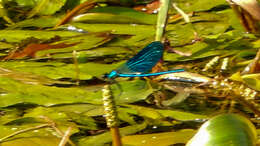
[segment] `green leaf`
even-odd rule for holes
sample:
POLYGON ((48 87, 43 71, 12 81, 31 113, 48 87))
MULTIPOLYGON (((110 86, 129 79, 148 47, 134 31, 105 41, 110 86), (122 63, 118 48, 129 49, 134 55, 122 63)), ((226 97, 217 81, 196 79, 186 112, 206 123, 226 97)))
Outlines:
POLYGON ((100 46, 101 45, 111 40, 113 38, 107 33, 93 33, 88 34, 84 34, 79 36, 75 36, 71 38, 66 38, 63 40, 53 43, 49 45, 62 44, 75 44, 69 47, 56 49, 49 49, 41 51, 39 51, 36 53, 36 57, 40 57, 55 54, 66 53, 70 52, 72 58, 72 52, 74 51, 78 51, 85 50, 100 46))
POLYGON ((40 28, 53 27, 60 21, 60 18, 56 16, 54 17, 44 17, 32 19, 27 19, 23 21, 20 21, 8 27, 7 29, 10 30, 17 28, 21 28, 34 27, 40 28))
POLYGON ((32 134, 31 136, 21 137, 20 137, 17 139, 1 143, 2 146, 23 146, 21 145, 28 146, 47 146, 45 145, 52 146, 57 146, 60 142, 60 138, 52 136, 35 136, 32 134))
MULTIPOLYGON (((112 137, 111 136, 110 131, 94 136, 90 136, 80 139, 78 145, 81 146, 91 145, 92 146, 103 146, 103 145, 111 142, 112 141, 112 137)), ((138 132, 146 128, 147 124, 145 123, 141 123, 143 124, 138 124, 121 128, 119 128, 120 132, 121 136, 133 134, 138 132)))
POLYGON ((185 143, 194 135, 196 131, 194 130, 189 129, 186 129, 175 132, 164 132, 151 134, 135 135, 126 136, 122 137, 122 141, 124 145, 138 146, 142 145, 143 146, 149 146, 154 145, 167 146, 181 143, 185 143))
POLYGON ((136 11, 130 8, 120 7, 114 7, 108 6, 110 7, 100 7, 90 10, 89 13, 83 14, 77 16, 72 19, 72 22, 76 22, 95 23, 101 23, 110 24, 108 23, 115 24, 121 23, 132 24, 155 24, 156 20, 156 15, 152 15, 136 11), (115 10, 116 8, 116 12, 115 10))
MULTIPOLYGON (((49 62, 51 63, 45 62, 30 62, 18 61, 14 61, 12 62, 0 62, 0 67, 7 69, 12 69, 10 70, 21 72, 30 73, 33 75, 29 75, 40 81, 49 81, 40 77, 42 76, 47 77, 51 79, 57 79, 68 78, 75 79, 76 77, 76 66, 73 64, 68 64, 56 62, 49 62), (38 77, 35 75, 39 75, 38 77)), ((96 77, 100 77, 104 74, 109 72, 117 67, 123 63, 119 61, 119 63, 111 65, 94 63, 83 63, 78 65, 79 71, 80 71, 79 75, 79 79, 83 80, 87 80, 93 78, 94 76, 96 77)), ((26 74, 21 74, 20 76, 18 72, 11 77, 18 80, 15 76, 19 77, 19 80, 21 80, 26 77, 26 74)), ((3 72, 3 75, 6 75, 6 72, 3 72)), ((1 77, 1 73, 0 71, 0 75, 1 77)))
POLYGON ((184 121, 188 121, 195 120, 193 121, 200 119, 206 119, 207 117, 206 115, 194 114, 190 112, 186 112, 177 110, 163 110, 151 108, 140 106, 130 105, 126 105, 126 106, 131 108, 137 111, 138 115, 140 115, 148 118, 155 119, 163 119, 167 117, 169 117, 173 118, 177 120, 184 121))
POLYGON ((209 10, 215 7, 223 5, 227 5, 227 2, 224 0, 206 0, 194 1, 190 1, 176 0, 175 2, 177 3, 180 8, 184 10, 189 12, 192 11, 204 11, 209 10))
POLYGON ((242 76, 243 81, 250 87, 258 91, 260 91, 260 74, 258 73, 256 74, 247 74, 242 76))
POLYGON ((35 15, 49 15, 53 14, 59 10, 60 10, 63 5, 65 4, 66 0, 39 0, 32 10, 30 12, 28 15, 29 18, 33 17, 35 15))
MULTIPOLYGON (((29 103, 42 105, 49 106, 57 104, 80 103, 87 103, 102 104, 102 99, 101 92, 102 86, 93 91, 93 88, 89 87, 90 88, 83 89, 79 87, 72 87, 68 88, 60 87, 54 87, 39 85, 30 85, 21 83, 8 78, 3 78, 3 76, 0 80, 0 85, 4 91, 0 95, 0 107, 4 107, 13 105, 21 103, 29 103)), ((117 85, 112 85, 112 89, 116 100, 118 104, 123 103, 130 103, 138 101, 143 100, 154 91, 148 87, 145 81, 137 80, 135 81, 130 81, 120 82, 121 87, 123 92, 120 94, 121 91, 119 90, 117 85)))
POLYGON ((34 7, 36 3, 40 1, 41 0, 12 0, 14 1, 19 5, 17 6, 26 7, 34 7))
POLYGON ((23 103, 30 103, 43 105, 48 106, 61 103, 73 103, 80 102, 84 103, 85 102, 93 102, 93 99, 98 98, 100 103, 101 101, 101 93, 99 92, 95 93, 95 92, 86 91, 78 88, 67 88, 51 87, 39 85, 33 85, 23 84, 13 80, 6 78, 0 78, 1 86, 4 86, 3 90, 6 92, 1 93, 1 96, 0 107, 4 107, 16 104, 23 103))
POLYGON ((0 38, 2 40, 6 40, 8 42, 20 42, 25 39, 28 38, 32 37, 40 39, 45 39, 45 40, 55 37, 53 36, 67 37, 71 37, 81 34, 76 32, 57 31, 45 31, 27 30, 0 30, 1 35, 0 38))
POLYGON ((141 47, 146 45, 152 41, 154 40, 155 31, 155 27, 153 25, 149 25, 123 24, 88 24, 76 23, 72 23, 71 25, 84 30, 91 32, 100 32, 107 31, 112 33, 113 34, 117 34, 129 36, 129 37, 122 39, 116 43, 117 42, 112 42, 114 43, 108 45, 113 46, 119 47, 117 46, 123 46, 129 48, 129 46, 134 47, 141 47))

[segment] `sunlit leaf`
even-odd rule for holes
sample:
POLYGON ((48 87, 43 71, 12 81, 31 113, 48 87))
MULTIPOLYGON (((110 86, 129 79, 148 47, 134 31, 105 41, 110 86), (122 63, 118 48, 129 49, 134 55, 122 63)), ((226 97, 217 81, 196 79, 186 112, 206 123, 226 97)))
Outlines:
MULTIPOLYGON (((80 139, 78 145, 79 143, 79 146, 91 145, 96 146, 102 146, 107 143, 110 143, 112 140, 111 134, 109 131, 95 136, 91 136, 80 139)), ((133 134, 142 130, 145 128, 146 128, 147 124, 145 123, 141 123, 143 124, 138 124, 121 128, 120 129, 120 134, 123 135, 128 135, 133 134)))
POLYGON ((192 120, 197 121, 195 120, 201 119, 199 120, 205 119, 208 117, 205 115, 194 114, 190 112, 186 112, 177 110, 164 110, 149 108, 140 106, 128 105, 127 105, 138 112, 138 115, 143 115, 141 116, 147 117, 153 119, 158 119, 162 118, 169 117, 179 120, 184 121, 188 121, 192 120))
POLYGON ((34 7, 30 12, 28 16, 29 18, 34 16, 35 15, 39 14, 40 15, 49 15, 53 14, 57 11, 60 10, 61 7, 65 4, 66 0, 39 0, 41 1, 37 1, 37 3, 34 7))
POLYGON ((155 24, 156 20, 156 15, 150 15, 140 12, 134 10, 129 8, 119 7, 103 7, 99 8, 93 9, 88 13, 84 14, 74 17, 72 21, 75 22, 97 23, 103 23, 110 24, 108 23, 115 24, 119 23, 134 24, 155 24), (113 11, 116 9, 118 11, 113 11))
POLYGON ((141 146, 139 145, 145 146, 158 145, 163 146, 167 146, 180 143, 185 143, 194 135, 196 131, 194 130, 189 129, 186 129, 182 130, 174 132, 165 132, 152 134, 136 135, 125 136, 122 138, 123 144, 134 146, 141 146))
POLYGON ((220 6, 227 4, 225 0, 213 0, 209 1, 207 0, 193 1, 188 1, 176 0, 178 1, 174 1, 179 5, 180 8, 185 10, 188 11, 204 11, 209 10, 215 7, 220 6))
MULTIPOLYGON (((61 87, 54 87, 39 85, 35 85, 23 84, 8 78, 0 78, 0 85, 4 88, 2 88, 4 92, 0 94, 0 107, 4 107, 22 103, 29 103, 42 105, 49 106, 57 104, 80 103, 89 103, 102 104, 102 99, 101 92, 102 86, 94 90, 90 87, 85 89, 74 87, 69 88, 61 87)), ((121 92, 117 85, 113 85, 112 88, 115 98, 118 103, 131 103, 137 101, 143 100, 152 93, 152 89, 148 88, 146 82, 139 80, 135 81, 129 82, 120 82, 123 92, 124 93, 119 93, 121 92)))
POLYGON ((57 31, 43 31, 25 30, 0 30, 0 32, 2 35, 0 37, 1 40, 6 40, 8 42, 19 42, 24 39, 32 37, 40 39, 49 39, 55 37, 53 36, 70 37, 75 36, 81 34, 76 32, 57 31))

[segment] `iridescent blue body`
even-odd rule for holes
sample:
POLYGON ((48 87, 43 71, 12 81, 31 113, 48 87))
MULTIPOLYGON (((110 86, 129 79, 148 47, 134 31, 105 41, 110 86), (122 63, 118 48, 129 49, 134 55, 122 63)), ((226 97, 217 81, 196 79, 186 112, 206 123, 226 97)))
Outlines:
POLYGON ((161 42, 157 41, 151 43, 139 52, 133 57, 130 59, 124 64, 115 70, 111 71, 107 76, 107 78, 112 79, 116 77, 143 77, 154 76, 171 73, 180 72, 185 71, 182 69, 180 69, 162 72, 152 73, 146 73, 148 72, 154 67, 161 58, 163 54, 163 45, 161 42))

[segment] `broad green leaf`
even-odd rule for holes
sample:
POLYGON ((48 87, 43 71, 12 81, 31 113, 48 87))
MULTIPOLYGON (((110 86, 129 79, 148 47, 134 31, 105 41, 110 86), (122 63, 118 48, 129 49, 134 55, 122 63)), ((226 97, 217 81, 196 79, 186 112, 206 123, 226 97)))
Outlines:
POLYGON ((66 37, 70 37, 75 36, 81 34, 76 32, 57 31, 46 31, 28 30, 0 30, 0 35, 1 33, 0 40, 6 40, 8 42, 16 42, 16 43, 26 39, 32 37, 40 39, 49 39, 54 37, 55 36, 66 37))
POLYGON ((221 12, 220 13, 227 15, 229 19, 228 22, 235 30, 240 30, 238 31, 244 32, 245 30, 242 25, 239 19, 236 14, 235 14, 233 10, 229 9, 221 12))
MULTIPOLYGON (((113 47, 99 47, 92 50, 93 49, 86 50, 82 50, 78 52, 75 53, 77 54, 76 56, 79 62, 85 62, 89 59, 92 58, 90 59, 101 57, 101 58, 106 57, 105 61, 114 59, 116 58, 107 58, 110 56, 114 56, 118 58, 124 58, 128 55, 126 54, 132 53, 124 47, 115 47, 111 46, 113 47)), ((55 54, 52 55, 52 58, 70 58, 74 57, 72 53, 70 51, 69 53, 65 53, 55 54)))
POLYGON ((44 76, 32 74, 33 73, 27 73, 15 71, 0 67, 0 77, 4 77, 11 78, 11 79, 19 81, 26 84, 38 85, 39 84, 44 85, 61 84, 72 84, 74 83, 63 81, 61 81, 53 80, 44 76))
POLYGON ((24 28, 31 27, 44 28, 53 27, 57 24, 60 19, 60 18, 56 16, 54 17, 43 17, 31 19, 27 19, 23 21, 21 21, 12 25, 7 28, 9 30, 11 30, 17 28, 24 28))
POLYGON ((146 134, 140 135, 142 134, 137 135, 133 135, 127 136, 122 137, 122 140, 123 144, 127 145, 136 146, 141 146, 139 145, 145 146, 158 145, 163 146, 167 146, 181 143, 185 143, 197 132, 194 130, 189 129, 185 129, 183 130, 182 130, 174 132, 165 132, 150 134, 146 134))
POLYGON ((41 51, 39 51, 36 53, 36 57, 40 57, 55 54, 60 53, 64 53, 71 52, 71 55, 73 51, 78 51, 85 50, 100 46, 101 45, 111 40, 112 38, 112 36, 107 33, 93 33, 88 34, 84 34, 79 36, 75 36, 72 38, 66 38, 63 40, 53 43, 49 45, 62 44, 75 44, 70 47, 54 49, 49 49, 41 51))
MULTIPOLYGON (((102 98, 101 93, 102 87, 97 87, 94 91, 91 87, 84 89, 77 87, 72 87, 68 88, 62 87, 54 87, 39 85, 30 85, 21 83, 8 78, 3 78, 3 76, 0 80, 0 85, 4 91, 0 95, 0 107, 4 107, 24 103, 38 104, 40 105, 49 106, 57 104, 80 103, 87 103, 102 104, 102 98)), ((118 104, 123 103, 130 103, 138 101, 143 100, 154 91, 148 87, 145 81, 137 80, 135 81, 130 81, 120 82, 121 87, 123 92, 119 90, 117 85, 112 85, 112 89, 116 100, 118 104)))
POLYGON ((151 89, 151 88, 147 82, 148 81, 139 80, 135 80, 137 81, 124 81, 119 82, 120 85, 122 89, 122 91, 120 91, 119 86, 115 85, 111 86, 112 91, 115 98, 116 103, 120 104, 121 103, 131 103, 139 101, 144 100, 151 94, 153 93, 153 89, 151 89))
POLYGON ((193 11, 204 11, 209 10, 215 7, 226 5, 228 5, 228 3, 224 0, 209 0, 211 1, 206 0, 194 1, 190 1, 176 0, 175 3, 177 3, 180 8, 188 12, 193 11))
POLYGON ((188 121, 195 120, 193 121, 200 119, 206 119, 207 117, 206 115, 194 114, 190 112, 186 112, 177 110, 163 110, 151 108, 140 106, 130 105, 126 105, 127 107, 131 107, 133 109, 137 111, 138 115, 139 115, 153 119, 162 119, 168 117, 174 118, 174 119, 182 121, 188 121))
MULTIPOLYGON (((31 62, 15 61, 11 62, 0 62, 0 67, 7 69, 10 69, 14 71, 32 73, 31 77, 33 77, 39 81, 49 81, 46 79, 44 80, 41 76, 50 78, 51 79, 55 79, 70 78, 75 79, 76 77, 76 66, 73 64, 68 64, 56 62, 50 62, 52 63, 44 62, 31 62), (35 75, 39 75, 38 77, 35 75)), ((84 63, 78 65, 79 71, 79 79, 83 80, 87 80, 90 79, 95 76, 100 78, 103 74, 107 73, 116 68, 123 63, 119 61, 119 63, 111 65, 94 63, 84 63)), ((19 75, 17 72, 17 75, 13 74, 13 79, 19 79, 14 76, 20 77, 21 81, 23 77, 22 75, 24 74, 19 75)), ((1 73, 0 71, 0 75, 1 77, 1 73)), ((5 74, 3 75, 6 75, 6 71, 5 74)))
POLYGON ((113 33, 111 34, 116 34, 123 35, 121 40, 119 37, 118 41, 113 41, 113 43, 107 44, 109 46, 124 47, 132 49, 134 47, 138 47, 142 46, 142 47, 153 41, 154 41, 155 30, 155 26, 151 25, 128 24, 88 24, 76 23, 72 23, 69 25, 82 29, 86 31, 93 32, 107 31, 113 33))
POLYGON ((71 23, 71 25, 85 30, 87 31, 94 32, 101 32, 110 31, 114 34, 120 34, 133 35, 142 34, 146 36, 148 36, 150 33, 150 36, 154 34, 155 33, 155 29, 153 25, 148 25, 130 24, 89 24, 75 23, 71 23))
POLYGON ((0 50, 5 49, 9 49, 14 47, 14 45, 8 43, 2 42, 0 42, 0 50))
MULTIPOLYGON (((110 131, 94 136, 90 136, 80 139, 78 145, 81 146, 91 145, 94 146, 102 146, 108 143, 111 143, 112 139, 110 132, 110 131)), ((119 128, 120 132, 121 136, 133 134, 138 132, 146 128, 147 124, 145 123, 141 123, 143 124, 138 124, 121 128, 119 128)))
POLYGON ((188 44, 192 42, 195 38, 194 33, 195 31, 198 35, 198 36, 203 38, 204 36, 217 34, 224 33, 230 25, 227 22, 228 18, 229 19, 226 15, 222 14, 206 13, 199 13, 191 19, 192 24, 169 24, 167 27, 166 32, 168 36, 172 46, 178 46, 188 44))
POLYGON ((208 118, 208 116, 207 115, 195 114, 191 112, 188 112, 176 110, 157 110, 159 113, 165 117, 169 117, 173 118, 177 120, 184 121, 191 121, 204 120, 208 118))
POLYGON ((131 109, 132 108, 127 108, 119 106, 117 107, 118 117, 119 119, 128 123, 132 125, 136 124, 135 117, 132 115, 137 115, 137 112, 131 109))
POLYGON ((33 85, 23 84, 13 80, 6 78, 0 78, 1 86, 4 86, 3 90, 6 92, 2 93, 1 93, 0 97, 1 99, 0 103, 0 107, 4 107, 16 104, 23 103, 29 103, 43 105, 48 106, 56 104, 69 103, 74 103, 78 102, 87 103, 92 101, 93 103, 93 99, 98 98, 100 103, 101 101, 101 92, 96 92, 98 93, 82 90, 84 89, 76 88, 67 88, 51 87, 39 85, 33 85))
POLYGON ((176 47, 175 49, 180 51, 183 52, 187 52, 193 54, 190 56, 181 56, 177 54, 169 53, 165 54, 165 60, 170 61, 183 61, 194 60, 212 56, 220 55, 224 57, 231 55, 237 54, 245 50, 246 49, 250 49, 250 42, 247 40, 242 38, 246 36, 241 35, 237 36, 237 34, 242 34, 240 33, 236 33, 236 31, 232 31, 220 35, 214 36, 210 36, 203 41, 200 41, 190 45, 186 45, 182 47, 176 47))
MULTIPOLYGON (((32 118, 22 118, 17 120, 16 120, 9 123, 5 125, 0 125, 1 134, 0 135, 0 139, 4 138, 4 137, 19 131, 22 131, 26 129, 31 129, 33 130, 28 130, 9 138, 4 140, 1 144, 1 145, 8 146, 19 146, 23 145, 42 146, 47 145, 54 146, 59 144, 60 140, 60 136, 57 131, 50 127, 43 127, 40 126, 42 125, 47 123, 44 123, 38 122, 32 118), (42 128, 36 128, 37 126, 42 128)), ((66 127, 59 125, 62 123, 56 123, 56 127, 60 129, 61 131, 65 132, 68 128, 68 126, 72 126, 76 127, 73 125, 66 125, 66 127)), ((78 130, 72 130, 72 133, 74 133, 78 130)))
MULTIPOLYGON (((102 116, 104 115, 104 110, 103 105, 85 104, 72 104, 68 105, 60 105, 51 107, 47 107, 53 109, 57 112, 63 112, 67 114, 70 118, 74 120, 81 125, 86 125, 87 123, 86 129, 94 129, 96 125, 91 117, 102 116)), ((122 107, 118 105, 117 108, 119 120, 125 121, 131 124, 136 124, 136 122, 134 120, 134 116, 131 115, 136 114, 132 109, 128 108, 122 107)))
MULTIPOLYGON (((72 122, 74 122, 81 126, 81 129, 83 124, 86 129, 97 129, 95 121, 91 117, 81 114, 78 113, 74 111, 64 112, 66 111, 57 111, 57 108, 47 107, 38 107, 31 110, 24 111, 27 113, 22 116, 25 117, 31 117, 36 118, 43 117, 47 117, 56 123, 60 123, 59 127, 63 130, 65 131, 67 127, 73 124, 72 122)), ((77 125, 74 125, 74 128, 73 133, 79 132, 76 129, 77 125)), ((70 107, 72 107, 71 105, 70 107)))
POLYGON ((256 74, 247 74, 242 76, 243 81, 250 87, 258 91, 260 91, 260 74, 258 73, 256 74))
MULTIPOLYGON (((0 139, 4 138, 4 137, 19 131, 22 133, 20 133, 15 135, 1 142, 1 145, 9 146, 13 145, 17 146, 22 145, 30 145, 34 146, 43 145, 47 145, 54 146, 56 145, 61 141, 59 133, 49 126, 42 126, 48 123, 47 122, 47 121, 35 119, 35 118, 26 117, 24 118, 17 119, 5 124, 6 125, 0 125, 0 129, 1 131, 0 135, 0 139), (27 129, 32 129, 30 130, 27 129)), ((65 123, 56 122, 56 128, 57 128, 63 132, 67 130, 69 126, 72 126, 73 128, 71 132, 73 133, 77 132, 77 129, 76 129, 74 124, 64 125, 63 124, 65 123)))
POLYGON ((53 14, 59 10, 60 10, 63 5, 65 4, 66 0, 39 0, 41 1, 37 1, 37 3, 34 7, 30 12, 28 15, 29 18, 33 17, 35 15, 49 15, 53 14))
POLYGON ((66 114, 62 112, 57 112, 54 110, 50 108, 39 107, 37 108, 27 110, 25 114, 24 113, 23 117, 31 117, 38 118, 42 116, 47 117, 55 121, 59 121, 64 123, 66 122, 68 118, 66 114))
POLYGON ((40 1, 41 0, 12 0, 14 1, 19 5, 17 6, 24 7, 34 7, 36 3, 40 1))
POLYGON ((115 24, 121 23, 134 24, 155 24, 156 20, 156 15, 153 15, 144 13, 137 11, 134 10, 130 8, 118 7, 98 7, 100 8, 96 8, 89 11, 89 13, 84 14, 77 16, 73 18, 72 22, 77 22, 96 23, 103 23, 110 24, 108 23, 115 24), (116 12, 115 10, 116 8, 116 12))
POLYGON ((0 125, 2 125, 6 123, 10 122, 16 119, 20 118, 23 112, 22 110, 15 108, 12 108, 8 109, 1 109, 1 111, 5 113, 5 114, 1 116, 0 121, 0 125))
POLYGON ((1 143, 1 146, 23 146, 21 145, 28 146, 57 146, 60 142, 61 139, 57 137, 51 136, 34 136, 32 133, 31 136, 23 137, 9 141, 1 143))
POLYGON ((102 116, 104 113, 103 105, 97 104, 99 105, 93 104, 79 104, 75 103, 77 104, 62 105, 52 106, 47 108, 50 108, 58 112, 70 113, 79 114, 84 114, 86 116, 102 116))

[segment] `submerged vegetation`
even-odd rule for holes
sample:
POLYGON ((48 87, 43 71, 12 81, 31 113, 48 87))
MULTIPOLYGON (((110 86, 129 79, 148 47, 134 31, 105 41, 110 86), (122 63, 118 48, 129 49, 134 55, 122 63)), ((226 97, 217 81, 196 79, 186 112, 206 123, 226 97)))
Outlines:
POLYGON ((123 0, 0 0, 0 138, 1 146, 56 146, 75 145, 82 146, 91 145, 96 146, 111 145, 112 139, 109 129, 119 128, 123 145, 139 146, 158 145, 162 146, 173 145, 192 145, 200 133, 209 132, 212 146, 222 141, 221 136, 223 127, 231 130, 226 135, 230 136, 231 140, 238 142, 246 137, 245 144, 256 145, 258 140, 256 136, 259 132, 260 116, 259 96, 260 86, 260 66, 259 62, 260 54, 259 24, 260 8, 258 1, 250 0, 201 0, 197 1, 189 0, 173 0, 174 4, 170 3, 165 30, 158 30, 157 22, 164 21, 161 17, 157 19, 160 2, 155 0, 143 0, 139 1, 123 0), (140 78, 117 78, 111 82, 102 76, 119 67, 143 48, 152 42, 161 39, 165 41, 163 59, 153 68, 152 72, 157 72, 184 68, 186 72, 167 74, 154 77, 140 78), (104 107, 106 114, 111 114, 112 123, 104 117, 104 107), (103 96, 107 98, 114 98, 107 102, 103 108, 103 96), (209 121, 196 133, 201 125, 209 119, 209 121), (203 127, 214 128, 206 131, 203 127), (165 32, 163 37, 157 34, 165 32))

